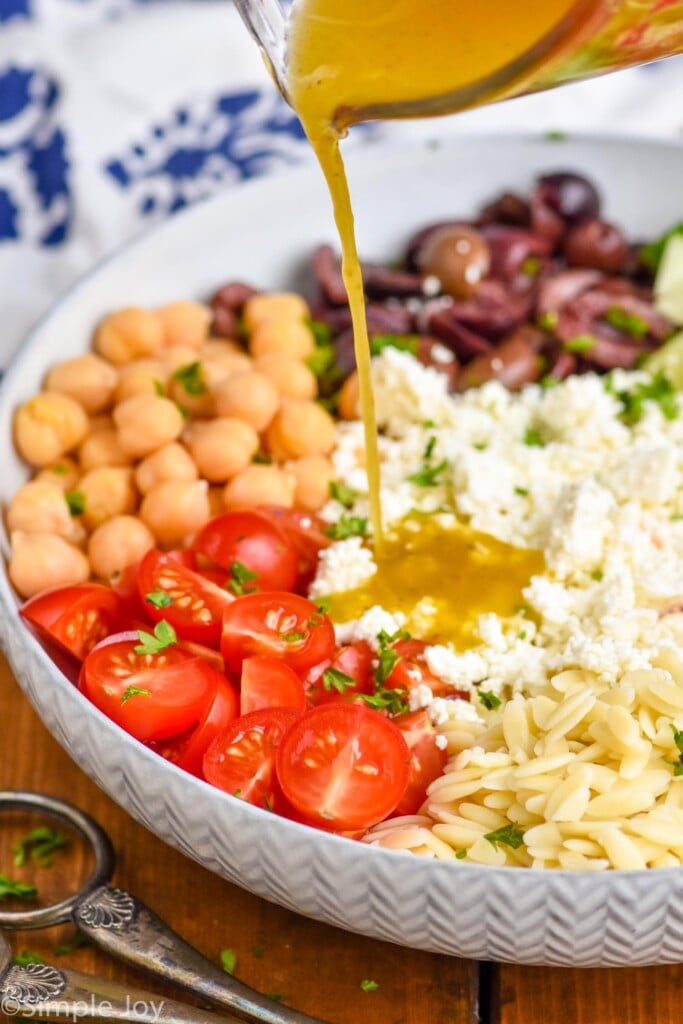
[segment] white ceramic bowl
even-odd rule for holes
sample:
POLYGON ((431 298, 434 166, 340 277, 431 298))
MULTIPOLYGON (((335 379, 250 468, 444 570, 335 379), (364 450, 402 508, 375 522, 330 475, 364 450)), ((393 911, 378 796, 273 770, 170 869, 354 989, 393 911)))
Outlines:
MULTIPOLYGON (((57 669, 17 617, 17 603, 3 567, 0 573, 0 638, 20 684, 55 737, 98 784, 150 830, 224 878, 291 909, 348 929, 418 948, 471 958, 566 965, 674 963, 683 959, 683 870, 677 869, 599 873, 494 868, 422 859, 408 853, 377 849, 300 826, 239 801, 178 770, 129 737, 86 701, 57 669)), ((99 267, 68 294, 27 340, 0 388, 1 501, 5 502, 27 474, 13 450, 10 431, 13 409, 37 390, 49 364, 87 349, 94 323, 107 311, 120 305, 158 303, 184 297, 203 297, 227 278, 242 278, 267 288, 297 285, 314 244, 335 238, 327 199, 317 167, 307 166, 286 175, 246 184, 178 216, 99 267)), ((682 216, 683 147, 634 141, 575 138, 561 142, 517 137, 461 140, 431 147, 370 150, 352 157, 351 174, 361 252, 368 258, 391 257, 414 229, 443 216, 471 214, 480 203, 509 188, 527 191, 537 172, 569 168, 587 173, 601 187, 607 216, 620 222, 632 237, 653 237, 682 216)))

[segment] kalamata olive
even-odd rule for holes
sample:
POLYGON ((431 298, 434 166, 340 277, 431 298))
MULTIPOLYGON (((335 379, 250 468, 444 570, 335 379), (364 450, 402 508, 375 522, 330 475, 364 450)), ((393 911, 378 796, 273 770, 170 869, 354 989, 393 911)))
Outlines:
POLYGON ((598 216, 600 208, 600 198, 594 186, 583 176, 570 172, 557 172, 541 176, 537 183, 537 190, 546 205, 559 215, 571 226, 598 216))
POLYGON ((556 346, 547 352, 543 353, 547 362, 544 378, 559 381, 563 380, 576 370, 577 364, 577 359, 574 354, 556 346))
POLYGON ((504 337, 531 316, 534 300, 533 292, 527 287, 523 290, 519 290, 498 280, 486 279, 471 298, 453 302, 450 308, 453 317, 464 325, 487 338, 496 339, 504 337))
POLYGON ((641 357, 647 354, 648 349, 632 340, 627 341, 607 338, 596 333, 593 337, 593 346, 582 356, 592 365, 602 370, 621 369, 633 369, 641 357))
POLYGON ((449 347, 461 360, 466 361, 491 350, 492 346, 491 342, 457 321, 448 309, 441 309, 431 314, 427 322, 428 329, 434 336, 449 347))
POLYGON ((213 295, 210 301, 211 307, 215 310, 218 308, 225 308, 235 312, 240 313, 242 308, 248 299, 258 294, 258 290, 247 284, 242 282, 234 281, 236 282, 229 282, 220 287, 213 295))
POLYGON ((539 259, 549 255, 552 246, 547 240, 523 228, 503 225, 488 225, 481 229, 488 245, 491 259, 490 275, 508 280, 522 272, 526 261, 534 259, 538 268, 539 259))
POLYGON ((417 357, 423 365, 432 368, 446 377, 449 391, 455 391, 459 370, 459 364, 453 352, 437 339, 429 336, 424 335, 417 338, 417 357))
POLYGON ((605 221, 592 218, 570 229, 564 241, 564 251, 567 262, 570 266, 594 268, 607 273, 615 273, 620 270, 628 254, 628 244, 619 229, 605 221))
POLYGON ((576 298, 602 281, 602 275, 599 271, 586 269, 573 269, 546 276, 539 284, 536 311, 538 315, 559 311, 576 298))
POLYGON ((466 298, 473 294, 481 281, 488 273, 491 261, 489 247, 481 232, 471 227, 462 225, 455 227, 446 227, 428 237, 418 254, 417 261, 420 271, 426 275, 435 277, 440 281, 444 292, 456 298, 466 298))
MULTIPOLYGON (((366 306, 366 321, 370 335, 381 333, 388 334, 410 334, 414 332, 414 319, 412 313, 404 306, 399 303, 391 304, 377 304, 371 303, 366 306)), ((351 327, 351 314, 348 306, 325 311, 320 317, 331 329, 334 334, 347 330, 351 327)))
POLYGON ((348 302, 347 295, 341 272, 341 260, 330 245, 320 245, 315 250, 312 257, 312 263, 313 271, 321 287, 323 293, 328 302, 334 306, 343 306, 348 302))
POLYGON ((423 279, 421 275, 405 271, 375 265, 363 264, 362 271, 365 294, 372 299, 424 297, 423 279))
POLYGON ((505 192, 496 200, 482 208, 479 217, 479 224, 484 225, 497 224, 524 227, 528 227, 530 223, 530 211, 528 202, 513 193, 505 192))
POLYGON ((463 391, 470 387, 478 386, 490 380, 499 380, 509 391, 519 391, 524 385, 538 380, 542 370, 542 361, 539 354, 531 344, 522 337, 513 336, 490 352, 479 356, 460 371, 456 390, 463 391))

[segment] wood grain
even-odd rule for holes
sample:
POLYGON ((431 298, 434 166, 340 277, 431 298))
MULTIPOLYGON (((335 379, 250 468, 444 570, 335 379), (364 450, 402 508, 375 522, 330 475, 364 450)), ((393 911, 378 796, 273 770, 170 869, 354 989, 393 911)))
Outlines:
MULTIPOLYGON (((230 948, 236 953, 235 975, 262 991, 283 996, 285 1002, 337 1024, 355 1024, 366 1019, 375 1024, 466 1024, 470 1021, 472 969, 466 961, 418 952, 355 936, 298 916, 244 892, 204 870, 158 840, 119 809, 73 763, 43 727, 19 689, 0 654, 0 788, 37 790, 66 798, 99 820, 108 830, 120 858, 115 882, 142 898, 172 926, 214 961, 219 959, 221 949, 230 948), (364 992, 360 986, 365 978, 379 983, 376 992, 364 992)), ((72 887, 85 871, 84 851, 78 846, 56 856, 53 869, 13 868, 10 847, 18 832, 36 823, 17 820, 0 831, 0 871, 33 882, 45 894, 59 883, 72 887)), ((177 993, 147 980, 92 949, 81 949, 60 959, 64 965, 96 973, 173 997, 177 993)), ((55 946, 69 941, 74 929, 64 928, 18 935, 12 940, 15 951, 30 949, 53 963, 55 946)))

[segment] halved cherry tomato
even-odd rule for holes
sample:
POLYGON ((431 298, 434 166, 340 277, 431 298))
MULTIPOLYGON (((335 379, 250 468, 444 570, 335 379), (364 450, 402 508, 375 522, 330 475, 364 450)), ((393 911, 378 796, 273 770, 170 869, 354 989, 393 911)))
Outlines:
POLYGON ((334 628, 329 618, 311 602, 296 594, 281 592, 269 592, 239 597, 224 610, 221 651, 229 670, 239 672, 245 658, 254 655, 277 658, 283 661, 298 673, 303 673, 332 655, 335 644, 334 628))
POLYGON ((139 566, 138 577, 138 587, 141 598, 146 606, 147 614, 155 621, 167 620, 182 638, 217 647, 220 638, 223 610, 234 600, 234 596, 198 570, 195 555, 190 551, 163 552, 153 548, 143 558, 139 566), (169 604, 162 603, 167 599, 171 599, 169 604))
POLYGON ((82 691, 101 711, 136 738, 144 741, 157 740, 179 735, 197 723, 202 716, 218 685, 226 681, 205 660, 175 644, 153 654, 136 654, 135 647, 141 644, 137 633, 128 632, 109 637, 90 652, 83 663, 79 684, 82 691))
POLYGON ((284 795, 304 817, 338 831, 368 828, 387 817, 400 801, 409 782, 409 752, 403 735, 391 721, 370 709, 355 705, 334 703, 310 709, 290 727, 281 742, 277 756, 277 775, 284 795))
POLYGON ((350 702, 357 695, 374 693, 372 667, 375 656, 373 649, 364 641, 357 641, 349 645, 340 647, 331 659, 313 668, 306 677, 306 695, 310 703, 314 705, 339 701, 350 702))
POLYGON ((242 664, 240 695, 240 714, 244 715, 262 708, 273 707, 291 707, 303 711, 306 707, 306 698, 303 683, 293 670, 283 661, 271 657, 247 657, 242 664))
POLYGON ((326 523, 317 515, 299 510, 274 506, 260 506, 258 511, 265 515, 285 533, 296 549, 299 561, 299 589, 305 588, 315 575, 320 551, 332 544, 332 539, 325 533, 326 523))
POLYGON ((294 546, 285 533, 265 516, 255 511, 230 511, 214 517, 199 533, 193 545, 194 549, 231 574, 234 593, 239 594, 270 590, 294 590, 298 576, 298 557, 294 546))
POLYGON ((40 635, 80 661, 103 639, 110 634, 118 632, 126 626, 126 612, 123 602, 108 586, 95 583, 83 583, 54 589, 38 594, 26 602, 20 610, 21 615, 36 628, 40 635))
POLYGON ((420 710, 395 717, 392 721, 400 729, 407 744, 410 754, 410 777, 408 785, 394 812, 397 815, 409 815, 417 813, 424 802, 427 788, 434 780, 442 775, 448 759, 447 751, 441 748, 436 744, 437 734, 425 710, 420 710))
POLYGON ((198 725, 184 736, 162 742, 154 746, 161 755, 181 768, 198 777, 202 777, 202 765, 204 754, 216 736, 225 730, 237 715, 237 696, 233 687, 226 681, 220 681, 213 698, 207 707, 198 725))
POLYGON ((385 687, 391 689, 404 689, 409 692, 420 685, 425 685, 430 688, 434 696, 468 697, 468 691, 460 690, 431 673, 424 658, 424 652, 429 645, 424 641, 412 638, 407 640, 399 640, 392 646, 399 656, 399 660, 385 681, 385 687))
POLYGON ((268 708, 252 712, 235 720, 221 733, 212 742, 203 759, 203 770, 206 780, 213 785, 256 806, 273 809, 276 795, 275 758, 278 745, 285 732, 300 716, 300 712, 287 708, 268 708))
POLYGON ((126 628, 132 628, 132 624, 136 621, 151 621, 148 611, 149 605, 145 606, 145 601, 141 598, 138 588, 138 578, 139 562, 125 567, 115 578, 110 581, 110 587, 122 601, 125 609, 128 621, 126 628))

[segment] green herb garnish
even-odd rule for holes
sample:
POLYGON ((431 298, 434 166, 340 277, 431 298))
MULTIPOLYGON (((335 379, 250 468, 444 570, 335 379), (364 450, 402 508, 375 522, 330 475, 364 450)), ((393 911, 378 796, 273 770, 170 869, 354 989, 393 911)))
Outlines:
POLYGON ((441 483, 439 476, 447 469, 448 465, 447 461, 443 460, 435 466, 431 466, 425 463, 420 470, 408 477, 408 481, 422 487, 429 487, 436 486, 441 483))
POLYGON ((605 389, 619 400, 622 406, 621 418, 626 425, 634 425, 641 420, 645 412, 645 403, 649 401, 656 403, 665 419, 672 420, 678 416, 677 392, 673 385, 664 372, 660 370, 653 375, 650 380, 636 384, 633 390, 617 392, 614 387, 613 378, 608 374, 605 380, 605 389))
POLYGON ((67 943, 56 946, 53 951, 54 955, 59 956, 68 955, 80 948, 89 945, 89 941, 88 936, 78 929, 74 933, 71 943, 67 943))
POLYGON ((250 570, 244 563, 236 560, 230 565, 230 581, 228 584, 228 589, 237 595, 242 595, 255 592, 257 588, 249 585, 259 578, 259 573, 250 570))
POLYGON ((366 537, 368 532, 368 518, 349 516, 343 514, 337 522, 327 527, 324 532, 328 536, 336 540, 346 539, 355 536, 366 537))
POLYGON ((46 826, 42 826, 34 829, 15 843, 13 847, 13 862, 16 867, 23 867, 29 858, 40 867, 47 867, 52 865, 53 861, 52 853, 69 845, 69 840, 67 836, 46 826))
POLYGON ((70 490, 65 492, 64 496, 68 506, 71 516, 76 517, 83 514, 86 508, 86 496, 84 492, 79 490, 70 490))
POLYGON ((683 235, 683 222, 679 222, 667 231, 658 239, 643 246, 640 251, 640 258, 642 263, 655 273, 658 269, 668 242, 675 236, 683 235))
POLYGON ((604 574, 601 569, 596 569, 590 573, 591 577, 594 581, 599 582, 603 581, 604 574))
POLYGON ((143 655, 149 654, 154 655, 177 643, 177 636, 175 630, 166 620, 162 620, 155 625, 153 635, 143 630, 138 630, 138 637, 141 643, 134 648, 135 653, 143 655))
POLYGON ((146 595, 145 600, 156 608, 159 609, 167 607, 173 603, 172 599, 164 590, 156 590, 158 591, 151 592, 146 595))
POLYGON ((356 681, 353 677, 331 666, 323 673, 322 678, 323 688, 328 692, 335 691, 343 695, 347 690, 355 685, 356 681))
POLYGON ((305 639, 306 635, 304 632, 296 631, 289 631, 281 634, 281 638, 287 643, 296 643, 301 641, 305 639))
POLYGON ((154 390, 157 396, 162 397, 166 397, 166 390, 162 381, 158 379, 154 379, 152 383, 153 383, 154 390))
POLYGON ((528 489, 524 488, 520 486, 514 486, 514 493, 520 496, 526 497, 529 493, 528 489))
POLYGON ((25 966, 31 964, 36 964, 43 965, 45 962, 43 958, 38 954, 25 948, 20 954, 17 954, 12 957, 12 964, 18 966, 25 966))
POLYGON ((374 992, 379 988, 379 984, 375 981, 370 979, 363 979, 360 983, 360 988, 365 992, 374 992))
POLYGON ((332 345, 332 331, 328 324, 322 321, 316 321, 307 318, 305 322, 313 335, 316 346, 324 348, 332 345))
POLYGON ((259 450, 253 455, 251 460, 252 464, 260 464, 267 465, 272 464, 273 460, 271 456, 263 451, 259 450))
POLYGON ((502 703, 501 699, 491 691, 484 691, 478 688, 477 692, 480 702, 487 710, 492 711, 498 709, 502 703))
POLYGON ((12 879, 0 871, 0 902, 13 898, 26 902, 33 902, 37 897, 37 890, 35 886, 12 879))
POLYGON ((556 311, 549 311, 537 316, 537 325, 543 330, 552 331, 556 328, 558 322, 559 316, 556 311))
POLYGON ((123 706, 131 699, 137 696, 144 696, 148 697, 152 695, 149 689, 137 687, 130 685, 124 692, 120 701, 120 705, 123 706))
POLYGON ((468 848, 463 848, 459 850, 455 853, 456 859, 462 860, 466 858, 468 853, 468 848))
POLYGON ((201 395, 207 392, 207 388, 202 378, 202 369, 200 361, 195 361, 180 367, 172 373, 172 377, 180 383, 186 393, 190 395, 197 396, 201 395))
POLYGON ((670 723, 674 738, 674 741, 679 754, 678 760, 669 762, 673 767, 673 772, 674 776, 679 776, 683 775, 683 731, 679 730, 673 723, 670 723))
POLYGON ((345 508, 350 509, 358 496, 358 492, 341 481, 330 481, 329 490, 331 498, 337 501, 345 508))
POLYGON ((530 277, 534 277, 538 274, 541 264, 539 259, 535 257, 527 257, 523 262, 521 266, 521 270, 523 274, 530 277))
POLYGON ((537 429, 531 428, 527 428, 524 435, 523 440, 524 444, 528 446, 534 446, 543 447, 545 443, 542 438, 540 433, 537 429))
POLYGON ((259 959, 264 957, 265 949, 263 945, 256 945, 251 949, 251 953, 254 957, 259 959))
POLYGON ((564 348, 568 351, 577 354, 583 354, 589 352, 595 347, 596 340, 593 336, 586 334, 574 336, 564 344, 564 348))
POLYGON ((494 849, 498 849, 498 844, 508 846, 513 849, 517 849, 522 845, 524 834, 522 830, 517 826, 513 824, 509 824, 494 831, 484 835, 485 839, 490 842, 494 849))
POLYGON ((381 687, 376 686, 374 694, 370 695, 364 694, 358 694, 359 698, 370 707, 379 711, 386 710, 392 716, 400 715, 409 711, 409 705, 405 689, 394 689, 381 687))
POLYGON ((607 310, 604 315, 604 319, 613 326, 618 329, 622 330, 636 338, 642 338, 648 333, 649 329, 647 322, 637 315, 630 314, 617 305, 607 310))
POLYGON ((550 130, 545 133, 544 137, 545 141, 555 142, 559 142, 566 141, 567 137, 566 132, 559 130, 550 130))
POLYGON ((220 955, 220 959, 223 970, 227 973, 233 975, 237 959, 235 952, 230 948, 221 950, 220 955))
POLYGON ((409 352, 409 353, 417 357, 419 341, 419 337, 414 335, 379 334, 370 339, 370 350, 372 357, 377 356, 387 347, 409 352))

